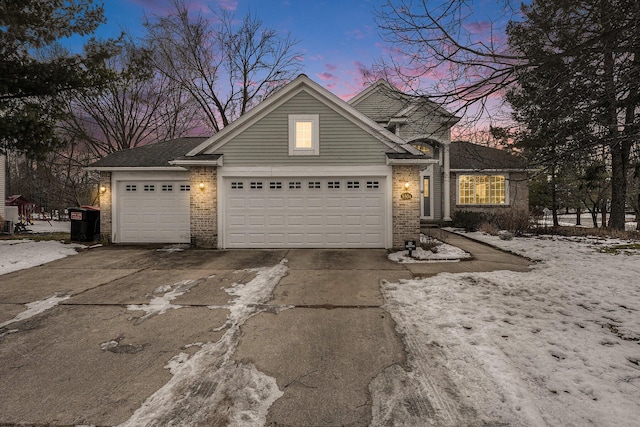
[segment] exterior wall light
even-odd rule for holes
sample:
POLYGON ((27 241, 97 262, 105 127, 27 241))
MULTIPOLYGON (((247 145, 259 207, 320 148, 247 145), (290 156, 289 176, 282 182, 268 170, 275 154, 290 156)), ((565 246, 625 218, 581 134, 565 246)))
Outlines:
POLYGON ((409 190, 408 189, 410 185, 410 184, 409 182, 405 182, 404 185, 405 190, 409 190))
POLYGON ((204 182, 200 182, 199 184, 199 188, 202 190, 204 190, 205 186, 204 182))
POLYGON ((105 186, 103 185, 101 185, 99 189, 99 192, 102 194, 104 194, 106 191, 107 190, 105 186))

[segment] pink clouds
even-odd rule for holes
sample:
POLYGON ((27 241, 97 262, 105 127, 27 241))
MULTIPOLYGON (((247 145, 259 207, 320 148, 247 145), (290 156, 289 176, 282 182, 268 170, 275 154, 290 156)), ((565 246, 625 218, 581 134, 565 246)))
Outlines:
MULTIPOLYGON (((175 9, 172 1, 144 0, 128 0, 129 2, 140 6, 145 10, 161 16, 166 16, 175 9)), ((191 0, 186 0, 185 2, 190 12, 198 11, 207 13, 211 11, 210 7, 213 6, 211 2, 191 0)), ((234 11, 238 8, 238 0, 215 0, 215 3, 221 10, 234 11)))
POLYGON ((216 0, 216 2, 221 9, 230 11, 234 11, 237 9, 238 5, 238 1, 236 0, 216 0))
POLYGON ((325 68, 329 70, 329 71, 333 71, 337 70, 338 66, 334 64, 325 64, 325 68))
POLYGON ((490 22, 486 21, 474 21, 476 22, 471 22, 464 25, 464 28, 468 30, 471 33, 476 34, 481 33, 490 32, 493 26, 494 25, 490 22))

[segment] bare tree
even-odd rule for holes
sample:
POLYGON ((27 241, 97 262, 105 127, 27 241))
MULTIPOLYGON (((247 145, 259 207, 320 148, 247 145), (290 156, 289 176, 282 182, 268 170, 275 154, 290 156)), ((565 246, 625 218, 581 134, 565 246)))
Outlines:
POLYGON ((192 120, 195 113, 196 105, 174 82, 162 75, 155 72, 150 63, 150 51, 146 48, 137 46, 129 39, 120 53, 107 61, 108 68, 116 72, 119 78, 102 87, 77 93, 68 102, 69 115, 59 124, 67 141, 82 141, 97 158, 115 151, 134 147, 153 141, 182 136, 191 131, 195 124, 192 120))
POLYGON ((148 31, 147 40, 153 53, 153 62, 162 75, 177 84, 197 102, 205 124, 213 133, 218 131, 293 78, 299 72, 301 54, 295 50, 297 42, 288 35, 279 35, 276 30, 264 27, 262 21, 249 13, 238 24, 233 14, 227 11, 213 11, 210 18, 201 11, 190 12, 188 3, 182 0, 173 0, 173 10, 167 17, 155 16, 146 20, 145 25, 148 31))
POLYGON ((502 13, 492 17, 480 16, 474 8, 474 2, 469 0, 390 0, 375 12, 383 40, 391 46, 391 56, 373 65, 372 76, 383 75, 396 82, 405 89, 420 95, 429 95, 432 100, 445 104, 454 111, 464 113, 473 105, 478 116, 482 114, 490 97, 501 94, 505 87, 514 82, 514 68, 523 58, 510 52, 505 35, 507 25, 517 12, 518 3, 507 0, 500 0, 502 13))

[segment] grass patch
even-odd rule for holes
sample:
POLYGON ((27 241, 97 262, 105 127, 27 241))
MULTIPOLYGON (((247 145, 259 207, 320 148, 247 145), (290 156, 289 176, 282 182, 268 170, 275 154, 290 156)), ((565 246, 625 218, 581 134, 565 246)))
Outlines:
POLYGON ((60 241, 66 243, 70 243, 70 232, 53 232, 51 233, 16 233, 16 234, 0 236, 0 240, 19 240, 26 239, 34 241, 60 241))
POLYGON ((616 255, 622 253, 629 255, 636 253, 636 251, 640 251, 640 243, 632 243, 630 244, 623 244, 615 245, 599 248, 597 252, 612 254, 616 255))

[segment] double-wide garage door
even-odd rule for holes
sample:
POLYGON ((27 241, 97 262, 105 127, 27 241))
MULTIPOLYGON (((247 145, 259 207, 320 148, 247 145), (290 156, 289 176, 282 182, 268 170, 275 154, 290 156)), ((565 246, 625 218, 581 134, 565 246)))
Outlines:
POLYGON ((224 191, 224 246, 228 248, 268 248, 291 247, 378 248, 385 247, 386 225, 386 186, 384 177, 374 177, 264 178, 227 178, 223 179, 224 191))
POLYGON ((118 181, 116 208, 118 212, 118 221, 116 235, 117 242, 124 243, 190 243, 190 186, 188 181, 158 181, 141 180, 137 181, 118 181))

